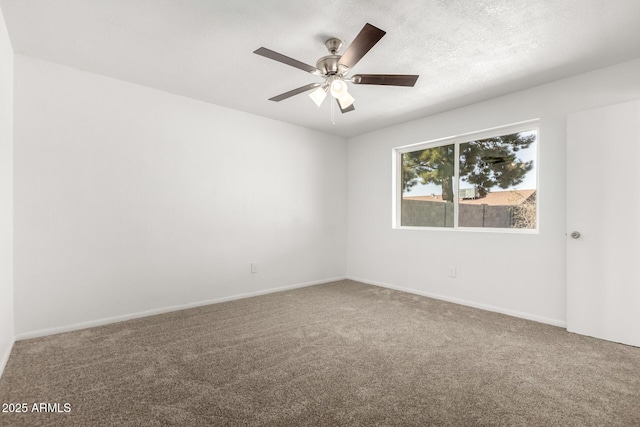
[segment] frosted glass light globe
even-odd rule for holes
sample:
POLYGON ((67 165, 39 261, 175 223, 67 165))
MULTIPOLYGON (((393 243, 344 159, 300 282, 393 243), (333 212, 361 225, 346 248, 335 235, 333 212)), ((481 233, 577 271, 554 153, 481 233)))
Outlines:
POLYGON ((331 84, 331 95, 335 98, 339 99, 340 98, 347 93, 347 86, 345 82, 341 80, 334 80, 331 84))

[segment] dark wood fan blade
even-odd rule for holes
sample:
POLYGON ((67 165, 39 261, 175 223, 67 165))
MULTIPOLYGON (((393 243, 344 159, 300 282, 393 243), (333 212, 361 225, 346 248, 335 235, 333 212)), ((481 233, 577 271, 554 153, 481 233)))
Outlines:
POLYGON ((352 68, 386 33, 386 32, 368 23, 367 22, 363 28, 346 50, 339 61, 339 64, 352 68))
POLYGON ((317 68, 294 59, 284 55, 263 47, 259 48, 254 53, 265 57, 285 64, 308 72, 314 74, 320 74, 320 72, 317 68))
POLYGON ((278 102, 288 98, 305 92, 320 86, 320 83, 313 83, 306 85, 271 98, 268 100, 278 102))
POLYGON ((354 104, 352 104, 348 107, 344 109, 341 106, 337 98, 336 100, 338 106, 343 114, 351 111, 355 110, 354 104))
POLYGON ((414 87, 419 75, 405 75, 383 74, 360 74, 352 76, 352 83, 357 84, 381 85, 404 86, 414 87))

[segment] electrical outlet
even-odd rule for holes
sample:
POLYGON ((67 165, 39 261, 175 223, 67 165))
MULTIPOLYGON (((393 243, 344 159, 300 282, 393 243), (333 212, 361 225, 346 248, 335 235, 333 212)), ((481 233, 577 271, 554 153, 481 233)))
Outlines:
POLYGON ((449 270, 449 277, 455 278, 457 273, 455 265, 450 265, 448 266, 449 270))
POLYGON ((258 272, 258 268, 257 263, 253 262, 251 264, 251 273, 256 273, 258 272))

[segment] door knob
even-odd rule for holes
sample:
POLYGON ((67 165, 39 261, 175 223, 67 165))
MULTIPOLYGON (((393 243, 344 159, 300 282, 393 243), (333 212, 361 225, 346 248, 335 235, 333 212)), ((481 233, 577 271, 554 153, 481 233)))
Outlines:
POLYGON ((573 239, 576 239, 580 238, 581 235, 580 232, 576 231, 573 231, 570 235, 573 239))

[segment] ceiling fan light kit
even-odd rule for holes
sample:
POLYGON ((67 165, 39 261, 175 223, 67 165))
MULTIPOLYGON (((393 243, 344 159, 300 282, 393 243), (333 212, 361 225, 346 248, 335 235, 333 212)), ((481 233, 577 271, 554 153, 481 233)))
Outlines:
POLYGON ((348 92, 347 82, 355 84, 403 86, 414 87, 419 75, 369 74, 355 75, 349 78, 348 73, 373 46, 387 33, 372 25, 367 23, 342 55, 337 55, 343 44, 339 38, 331 38, 326 41, 325 45, 330 54, 319 59, 314 67, 263 47, 257 49, 254 53, 265 57, 322 77, 324 81, 320 83, 313 83, 270 98, 271 101, 278 102, 301 93, 314 89, 309 96, 319 108, 329 92, 336 101, 342 113, 353 111, 355 98, 348 92))

